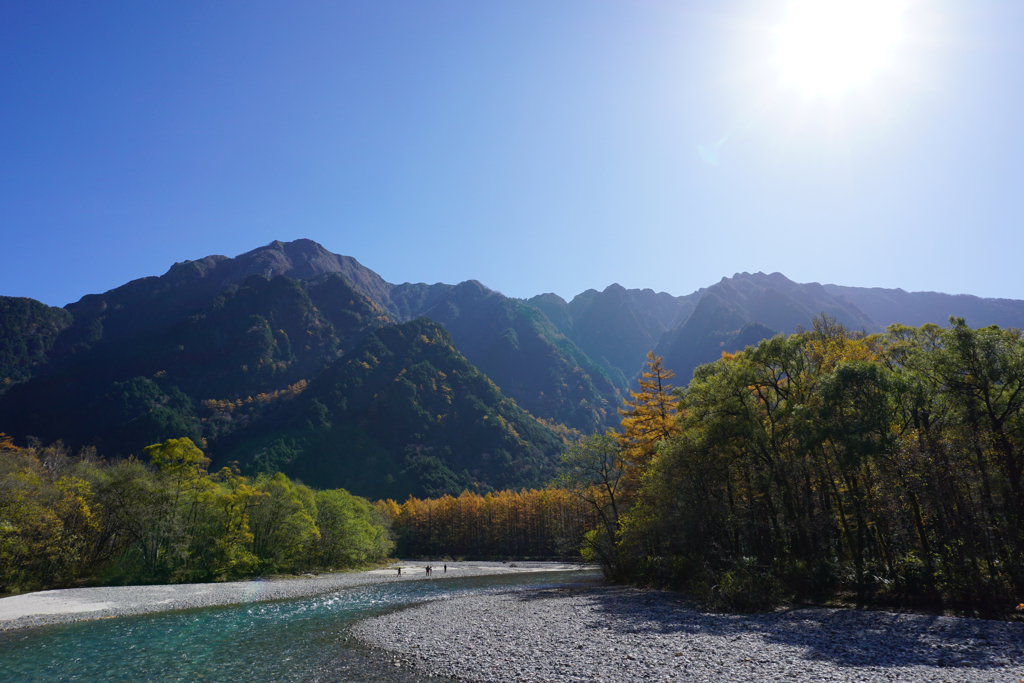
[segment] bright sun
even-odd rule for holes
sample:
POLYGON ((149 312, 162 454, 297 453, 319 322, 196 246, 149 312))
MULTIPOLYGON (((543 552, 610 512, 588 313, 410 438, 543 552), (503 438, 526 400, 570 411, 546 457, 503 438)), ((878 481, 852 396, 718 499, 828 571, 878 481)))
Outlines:
POLYGON ((852 88, 866 86, 878 72, 890 64, 893 52, 901 40, 900 3, 896 0, 795 0, 789 4, 786 20, 778 27, 776 61, 785 84, 798 88, 805 96, 835 98, 852 88))

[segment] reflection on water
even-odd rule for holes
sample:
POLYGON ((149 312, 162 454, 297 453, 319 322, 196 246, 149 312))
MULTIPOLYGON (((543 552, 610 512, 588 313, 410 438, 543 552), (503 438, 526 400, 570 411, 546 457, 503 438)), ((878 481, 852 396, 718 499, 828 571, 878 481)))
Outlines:
POLYGON ((452 595, 574 581, 584 577, 579 572, 514 574, 471 578, 380 583, 349 588, 334 593, 303 599, 191 610, 82 622, 0 634, 0 681, 79 681, 83 682, 174 681, 230 682, 243 681, 416 681, 416 677, 404 672, 382 671, 358 649, 346 643, 345 629, 357 619, 411 603, 452 595))

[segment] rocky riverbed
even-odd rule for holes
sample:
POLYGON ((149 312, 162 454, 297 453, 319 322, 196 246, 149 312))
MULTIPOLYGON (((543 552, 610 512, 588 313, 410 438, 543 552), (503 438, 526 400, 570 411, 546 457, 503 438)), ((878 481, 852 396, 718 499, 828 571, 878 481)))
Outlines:
POLYGON ((1024 679, 1024 624, 964 618, 845 609, 802 608, 752 615, 723 615, 698 611, 674 593, 600 585, 575 586, 473 595, 428 603, 359 622, 351 635, 376 651, 383 664, 416 672, 416 676, 452 678, 469 681, 738 681, 930 681, 1015 683, 1024 679))

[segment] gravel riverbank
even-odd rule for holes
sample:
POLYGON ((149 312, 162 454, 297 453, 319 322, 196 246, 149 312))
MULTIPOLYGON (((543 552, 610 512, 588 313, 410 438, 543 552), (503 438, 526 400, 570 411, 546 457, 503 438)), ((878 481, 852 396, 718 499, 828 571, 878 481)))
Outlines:
POLYGON ((694 609, 674 593, 597 585, 576 586, 475 595, 436 601, 359 622, 351 632, 356 639, 377 651, 383 662, 424 675, 471 681, 731 681, 935 681, 1016 683, 1024 678, 1024 624, 963 618, 853 610, 809 608, 754 615, 709 614, 694 609))
POLYGON ((164 611, 306 597, 325 594, 349 587, 384 581, 407 581, 539 571, 578 570, 579 566, 545 562, 447 562, 447 572, 443 571, 444 562, 419 562, 403 561, 381 569, 359 572, 310 575, 294 578, 276 578, 223 583, 101 587, 52 590, 0 598, 0 631, 50 624, 164 611), (428 563, 437 569, 428 579, 425 569, 428 563))

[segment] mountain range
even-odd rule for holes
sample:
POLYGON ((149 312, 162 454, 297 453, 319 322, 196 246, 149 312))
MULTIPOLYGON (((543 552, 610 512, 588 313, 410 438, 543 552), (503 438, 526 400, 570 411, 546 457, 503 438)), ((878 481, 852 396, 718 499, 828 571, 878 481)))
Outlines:
POLYGON ((551 292, 524 300, 507 297, 474 280, 455 284, 389 283, 353 258, 332 253, 311 240, 273 243, 233 258, 214 256, 174 264, 163 276, 143 278, 57 309, 26 298, 0 297, 0 430, 19 440, 63 441, 70 447, 94 446, 107 457, 135 455, 147 444, 185 435, 204 445, 217 466, 235 461, 246 472, 282 470, 315 486, 344 486, 359 495, 399 497, 541 485, 550 478, 564 445, 578 433, 592 433, 618 424, 618 410, 653 349, 676 374, 676 385, 686 384, 696 366, 779 333, 792 333, 823 312, 854 330, 880 331, 890 324, 946 324, 950 315, 965 317, 971 326, 1024 327, 1024 301, 795 282, 778 273, 739 273, 685 296, 610 285, 602 291, 588 290, 568 301, 551 292))

